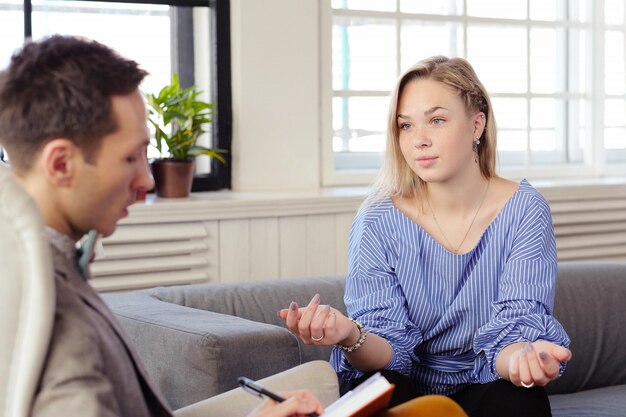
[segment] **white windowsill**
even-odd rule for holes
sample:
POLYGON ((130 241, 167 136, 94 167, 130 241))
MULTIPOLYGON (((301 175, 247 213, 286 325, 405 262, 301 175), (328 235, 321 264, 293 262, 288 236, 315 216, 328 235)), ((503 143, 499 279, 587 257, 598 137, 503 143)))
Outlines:
POLYGON ((130 208, 130 216, 122 220, 121 224, 145 223, 171 221, 173 216, 186 221, 274 217, 316 214, 332 214, 344 212, 355 212, 367 194, 369 187, 341 187, 339 188, 323 188, 308 191, 276 192, 241 192, 235 191, 197 192, 186 198, 169 199, 159 198, 152 194, 148 195, 144 203, 138 202, 130 208))
MULTIPOLYGON (((171 199, 159 198, 152 194, 148 195, 145 202, 139 202, 130 208, 130 216, 122 221, 123 224, 146 223, 159 223, 173 219, 185 221, 274 217, 297 215, 355 212, 369 191, 369 187, 345 187, 323 188, 308 191, 276 192, 245 192, 231 191, 201 192, 193 193, 189 198, 171 199)), ((574 200, 578 198, 609 197, 622 198, 626 197, 626 177, 613 177, 615 178, 587 179, 532 180, 530 182, 551 201, 566 200, 574 200)))

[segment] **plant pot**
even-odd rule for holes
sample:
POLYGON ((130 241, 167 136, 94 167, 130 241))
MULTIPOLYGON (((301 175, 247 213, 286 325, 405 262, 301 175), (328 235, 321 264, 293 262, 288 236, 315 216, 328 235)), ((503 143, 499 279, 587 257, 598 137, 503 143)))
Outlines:
POLYGON ((159 159, 151 163, 152 172, 155 182, 155 189, 157 196, 167 198, 183 198, 189 196, 195 171, 195 160, 181 161, 170 159, 159 159))

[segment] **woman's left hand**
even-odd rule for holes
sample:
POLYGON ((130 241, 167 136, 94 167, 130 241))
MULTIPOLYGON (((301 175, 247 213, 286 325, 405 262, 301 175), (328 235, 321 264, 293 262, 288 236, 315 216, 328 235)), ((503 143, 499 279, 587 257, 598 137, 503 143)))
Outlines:
POLYGON ((503 353, 508 356, 508 378, 514 385, 528 388, 534 386, 544 386, 559 376, 560 362, 566 362, 570 360, 572 355, 569 349, 547 341, 542 340, 538 340, 532 343, 528 342, 522 342, 507 346, 500 354, 498 360, 503 353))

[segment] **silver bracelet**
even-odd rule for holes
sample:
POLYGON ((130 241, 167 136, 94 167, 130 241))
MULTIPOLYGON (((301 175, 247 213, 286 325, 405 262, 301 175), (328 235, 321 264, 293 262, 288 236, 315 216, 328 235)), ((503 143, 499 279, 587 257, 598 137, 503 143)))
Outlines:
POLYGON ((363 324, 356 320, 349 318, 357 327, 359 331, 359 337, 356 343, 350 346, 346 346, 338 343, 335 346, 344 352, 349 353, 355 351, 360 348, 361 348, 365 341, 367 333, 364 329, 363 324))

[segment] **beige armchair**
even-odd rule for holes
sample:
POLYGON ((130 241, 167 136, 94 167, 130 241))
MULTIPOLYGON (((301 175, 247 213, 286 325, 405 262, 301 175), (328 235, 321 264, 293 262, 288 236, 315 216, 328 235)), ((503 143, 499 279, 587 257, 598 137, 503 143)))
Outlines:
POLYGON ((25 417, 29 415, 32 401, 49 341, 54 315, 54 288, 53 271, 47 242, 44 236, 43 222, 33 201, 15 180, 6 166, 0 163, 0 272, 0 346, 0 416, 9 417, 25 417))
MULTIPOLYGON (((259 383, 268 389, 277 392, 305 389, 311 391, 325 407, 339 398, 339 389, 337 376, 331 365, 326 361, 318 361, 309 362, 260 380, 259 383)), ((175 411, 175 417, 211 417, 215 416, 244 417, 263 400, 246 392, 240 388, 237 388, 180 409, 175 411)))

